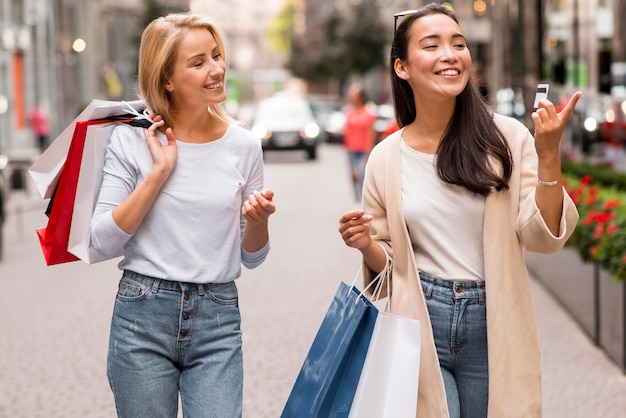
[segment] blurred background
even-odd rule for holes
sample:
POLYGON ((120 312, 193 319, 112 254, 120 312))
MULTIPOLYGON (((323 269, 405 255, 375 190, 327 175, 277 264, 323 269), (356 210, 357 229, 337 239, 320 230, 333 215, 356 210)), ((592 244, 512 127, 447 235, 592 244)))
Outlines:
MULTIPOLYGON (((92 99, 129 100, 136 98, 135 83, 137 48, 141 31, 150 20, 171 11, 190 11, 211 15, 227 36, 230 56, 228 110, 245 121, 251 120, 256 102, 281 90, 298 89, 310 98, 322 129, 323 139, 340 140, 341 116, 330 115, 344 104, 343 97, 348 84, 356 80, 364 85, 382 120, 393 118, 390 101, 387 58, 393 30, 393 13, 419 7, 428 1, 389 0, 232 0, 227 2, 215 0, 91 0, 1 0, 0 6, 0 149, 16 164, 34 158, 47 144, 39 145, 37 137, 37 117, 43 115, 49 122, 48 144, 92 99)), ((626 89, 626 0, 457 0, 447 2, 461 18, 462 28, 469 41, 473 59, 485 85, 488 100, 499 112, 513 115, 527 122, 537 83, 550 82, 550 98, 556 103, 576 89, 584 89, 585 95, 579 106, 580 119, 572 139, 575 151, 593 153, 601 123, 623 121, 626 89)))

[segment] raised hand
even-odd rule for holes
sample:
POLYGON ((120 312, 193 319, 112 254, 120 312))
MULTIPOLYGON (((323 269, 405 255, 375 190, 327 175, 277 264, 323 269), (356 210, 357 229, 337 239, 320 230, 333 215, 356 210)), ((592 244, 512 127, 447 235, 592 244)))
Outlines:
POLYGON ((248 197, 248 198, 244 203, 242 209, 242 213, 247 222, 252 225, 256 225, 261 224, 267 221, 270 215, 274 213, 276 209, 274 202, 273 203, 274 192, 268 188, 260 192, 256 192, 248 197))
POLYGON ((369 223, 372 219, 371 215, 366 215, 362 209, 345 212, 340 219, 338 231, 347 246, 358 249, 364 249, 371 243, 372 239, 369 233, 369 223))
POLYGON ((153 160, 153 172, 163 179, 167 179, 175 167, 177 160, 177 146, 175 136, 171 128, 167 128, 165 132, 167 139, 167 144, 162 144, 160 140, 156 137, 156 130, 160 127, 164 125, 164 121, 160 115, 153 118, 154 122, 151 126, 144 131, 149 149, 153 160))
POLYGON ((574 94, 560 112, 557 113, 555 105, 548 100, 540 100, 538 109, 530 115, 535 126, 535 145, 539 158, 551 157, 559 153, 559 143, 567 122, 574 110, 576 104, 582 95, 580 91, 574 94))

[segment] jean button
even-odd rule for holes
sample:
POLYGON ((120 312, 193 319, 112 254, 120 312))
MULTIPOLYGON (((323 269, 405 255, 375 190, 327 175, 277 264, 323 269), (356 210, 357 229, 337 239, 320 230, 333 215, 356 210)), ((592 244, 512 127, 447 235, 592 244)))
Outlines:
POLYGON ((180 335, 184 337, 188 335, 188 331, 184 329, 180 331, 180 335))
POLYGON ((182 316, 183 320, 185 320, 189 319, 190 316, 189 313, 185 312, 182 316))
POLYGON ((461 286, 459 285, 455 285, 455 292, 457 293, 461 293, 463 290, 461 286))

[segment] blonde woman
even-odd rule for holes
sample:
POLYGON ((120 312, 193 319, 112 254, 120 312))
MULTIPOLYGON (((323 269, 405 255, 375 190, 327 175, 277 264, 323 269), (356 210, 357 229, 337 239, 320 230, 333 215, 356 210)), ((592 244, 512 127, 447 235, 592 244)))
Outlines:
POLYGON ((242 413, 242 363, 240 317, 235 279, 240 276, 241 264, 252 269, 263 262, 269 251, 268 217, 275 211, 272 191, 263 187, 262 146, 250 133, 229 120, 222 108, 226 95, 226 60, 223 40, 213 24, 195 15, 170 15, 154 20, 143 32, 139 56, 139 89, 148 109, 156 116, 151 127, 146 130, 129 126, 116 126, 111 138, 105 161, 103 182, 91 225, 92 246, 104 254, 124 253, 119 267, 123 272, 113 312, 108 357, 108 375, 119 417, 176 417, 180 394, 184 415, 192 417, 240 417, 242 413))

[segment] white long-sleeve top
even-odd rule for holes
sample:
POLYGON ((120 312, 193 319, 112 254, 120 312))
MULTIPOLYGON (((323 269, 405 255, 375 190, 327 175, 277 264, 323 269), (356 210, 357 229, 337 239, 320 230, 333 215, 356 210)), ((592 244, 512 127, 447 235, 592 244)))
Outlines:
MULTIPOLYGON (((142 223, 134 234, 128 234, 121 230, 113 220, 112 210, 129 196, 139 183, 143 181, 152 167, 152 158, 142 129, 121 124, 113 130, 106 153, 102 185, 91 222, 91 246, 101 253, 107 255, 124 254, 118 268, 158 278, 196 283, 218 283, 232 281, 240 276, 242 263, 248 268, 254 268, 263 262, 269 251, 269 242, 261 249, 253 253, 246 252, 240 244, 246 222, 241 213, 242 204, 250 194, 263 189, 263 160, 260 142, 241 126, 230 125, 222 138, 203 144, 188 143, 177 141, 178 153, 177 164, 142 223)), ((159 139, 166 144, 165 136, 158 133, 159 139)))

